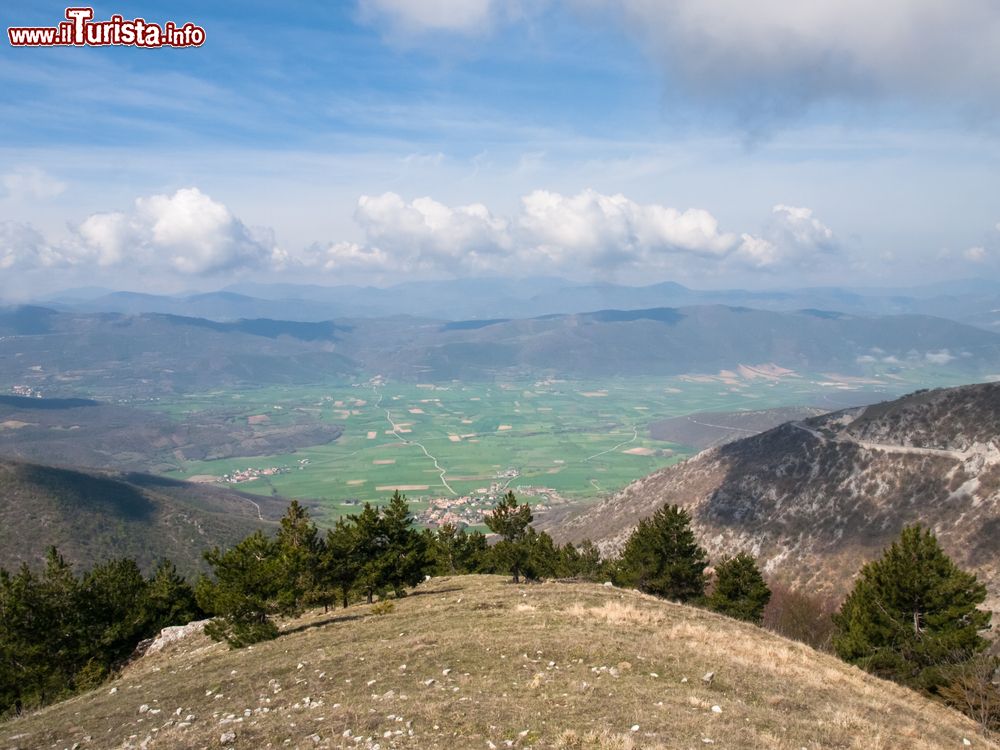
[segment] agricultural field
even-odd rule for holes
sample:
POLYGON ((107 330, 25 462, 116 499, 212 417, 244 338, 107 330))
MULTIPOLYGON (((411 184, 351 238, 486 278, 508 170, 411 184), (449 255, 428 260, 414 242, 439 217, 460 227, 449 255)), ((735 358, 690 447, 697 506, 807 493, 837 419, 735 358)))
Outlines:
POLYGON ((231 485, 248 492, 318 500, 330 518, 353 511, 364 501, 383 502, 398 487, 427 521, 462 520, 473 524, 478 512, 508 488, 532 502, 546 504, 593 500, 657 469, 689 457, 693 447, 650 439, 647 425, 654 420, 706 411, 727 411, 813 404, 832 409, 886 398, 920 387, 908 379, 806 377, 784 372, 739 371, 711 376, 612 379, 597 381, 542 380, 519 382, 406 384, 375 377, 365 382, 331 387, 275 387, 231 392, 219 391, 142 404, 177 418, 196 419, 199 413, 229 412, 233 421, 282 423, 300 412, 343 426, 343 434, 334 442, 277 455, 184 462, 170 476, 231 485))

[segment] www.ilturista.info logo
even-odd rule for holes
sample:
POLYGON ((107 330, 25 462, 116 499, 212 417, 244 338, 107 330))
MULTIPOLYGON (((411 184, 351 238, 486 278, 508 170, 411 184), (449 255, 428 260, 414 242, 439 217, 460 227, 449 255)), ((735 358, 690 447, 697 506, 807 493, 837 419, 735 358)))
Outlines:
POLYGON ((8 35, 11 46, 19 47, 74 46, 131 46, 148 48, 201 46, 205 42, 206 34, 204 29, 190 22, 180 25, 170 22, 162 24, 148 22, 141 18, 127 19, 120 15, 112 15, 108 21, 94 22, 94 10, 89 7, 70 7, 65 10, 66 21, 50 27, 8 27, 8 35))

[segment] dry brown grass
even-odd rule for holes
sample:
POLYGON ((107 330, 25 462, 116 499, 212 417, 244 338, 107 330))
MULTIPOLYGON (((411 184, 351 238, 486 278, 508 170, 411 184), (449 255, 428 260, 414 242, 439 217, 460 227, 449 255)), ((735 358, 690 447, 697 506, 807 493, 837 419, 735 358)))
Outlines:
POLYGON ((379 617, 365 604, 326 614, 317 612, 287 624, 281 638, 235 653, 200 636, 139 662, 113 684, 0 727, 0 748, 141 748, 440 748, 445 749, 525 747, 591 750, 653 750, 657 748, 752 748, 762 750, 905 748, 915 750, 946 748, 997 748, 965 717, 895 685, 877 680, 828 656, 751 626, 632 592, 590 584, 512 585, 497 576, 433 579, 379 617), (234 731, 236 740, 221 745, 221 736, 234 731), (716 674, 710 685, 700 679, 710 670, 716 674))

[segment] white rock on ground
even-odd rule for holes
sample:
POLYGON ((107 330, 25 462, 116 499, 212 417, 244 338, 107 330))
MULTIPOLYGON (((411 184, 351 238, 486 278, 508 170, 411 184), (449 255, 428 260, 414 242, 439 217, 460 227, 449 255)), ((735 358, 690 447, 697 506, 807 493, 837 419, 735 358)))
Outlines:
POLYGON ((167 646, 180 641, 191 636, 202 633, 209 620, 194 621, 182 626, 172 626, 162 629, 145 653, 152 654, 162 650, 167 646))

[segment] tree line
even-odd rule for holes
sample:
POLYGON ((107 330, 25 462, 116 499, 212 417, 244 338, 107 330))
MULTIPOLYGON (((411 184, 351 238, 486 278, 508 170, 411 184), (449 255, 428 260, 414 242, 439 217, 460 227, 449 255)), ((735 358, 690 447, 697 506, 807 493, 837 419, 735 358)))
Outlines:
MULTIPOLYGON (((293 617, 310 608, 344 606, 401 596, 427 576, 506 572, 515 583, 550 578, 607 581, 760 625, 772 593, 753 556, 743 552, 710 566, 706 551, 698 544, 687 510, 669 504, 638 524, 617 557, 603 559, 594 543, 557 545, 547 533, 535 530, 530 507, 508 492, 483 521, 496 538, 491 545, 483 533, 445 525, 435 531, 417 528, 405 498, 397 491, 383 508, 366 504, 360 513, 341 518, 323 535, 300 503, 293 500, 273 537, 258 531, 227 550, 216 548, 204 553, 211 572, 191 586, 166 561, 147 579, 129 559, 111 560, 78 577, 53 548, 41 573, 35 574, 25 566, 15 575, 0 570, 0 715, 43 704, 101 683, 134 652, 136 645, 168 626, 210 616, 205 633, 236 648, 278 636, 276 617, 293 617)), ((998 660, 985 655, 990 614, 978 608, 987 594, 984 586, 949 560, 929 530, 908 526, 880 559, 863 566, 852 592, 830 619, 830 649, 847 661, 950 703, 990 726, 1000 729, 1000 690, 992 681, 998 660)), ((806 623, 817 616, 809 599, 779 590, 784 604, 806 623)))
POLYGON ((107 561, 78 576, 53 546, 47 553, 44 568, 37 574, 24 565, 16 574, 0 569, 0 716, 45 704, 99 685, 132 653, 139 642, 157 634, 165 626, 189 622, 204 615, 191 586, 177 572, 173 564, 165 560, 147 579, 133 560, 123 558, 107 561))

